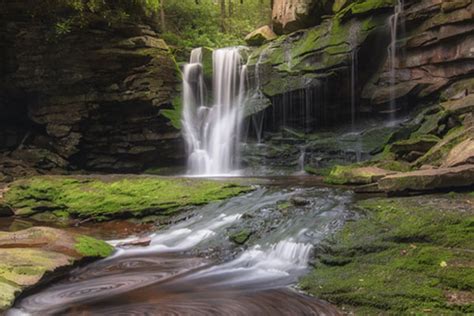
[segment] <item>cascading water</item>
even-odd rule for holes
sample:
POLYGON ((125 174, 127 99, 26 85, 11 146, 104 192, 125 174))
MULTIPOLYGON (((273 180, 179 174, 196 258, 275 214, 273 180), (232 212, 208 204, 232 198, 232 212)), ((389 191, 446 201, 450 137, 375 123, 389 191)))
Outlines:
POLYGON ((400 17, 403 12, 404 8, 404 0, 397 0, 397 4, 394 8, 394 13, 389 19, 391 38, 391 42, 388 51, 389 60, 390 74, 390 118, 392 122, 395 120, 396 104, 395 86, 396 82, 396 70, 397 48, 397 38, 399 30, 398 27, 400 21, 400 17))
POLYGON ((72 271, 63 279, 17 301, 15 308, 8 311, 7 316, 76 314, 99 315, 135 314, 147 315, 340 315, 333 307, 314 298, 304 296, 286 288, 308 271, 311 254, 325 238, 342 225, 350 213, 348 206, 352 198, 352 193, 329 189, 306 188, 270 189, 260 188, 245 195, 203 206, 191 217, 150 235, 151 244, 147 246, 124 246, 128 240, 116 240, 109 243, 120 246, 114 256, 72 271), (228 237, 233 228, 240 230, 246 227, 253 227, 252 240, 247 249, 243 247, 233 247, 228 237), (298 206, 290 205, 284 211, 281 207, 290 199, 304 199, 308 204, 298 206), (193 254, 211 254, 216 251, 222 254, 222 260, 212 263, 209 255, 197 257, 193 254))
POLYGON ((183 130, 187 145, 189 172, 195 175, 217 175, 230 174, 237 168, 239 151, 240 133, 243 111, 243 103, 245 95, 246 66, 242 64, 241 47, 219 49, 213 52, 213 106, 207 106, 205 100, 205 89, 202 60, 202 49, 194 49, 191 55, 190 63, 185 66, 183 80, 183 130))

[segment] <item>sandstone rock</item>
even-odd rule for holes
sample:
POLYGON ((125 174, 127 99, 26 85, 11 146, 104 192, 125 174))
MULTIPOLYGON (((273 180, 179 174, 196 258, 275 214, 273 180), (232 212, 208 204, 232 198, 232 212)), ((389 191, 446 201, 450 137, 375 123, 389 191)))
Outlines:
POLYGON ((474 164, 474 138, 471 137, 467 139, 460 143, 452 149, 449 153, 447 157, 441 167, 455 167, 461 165, 470 164, 474 164))
POLYGON ((277 36, 273 31, 268 25, 266 25, 252 32, 245 37, 245 40, 249 46, 259 46, 277 38, 277 36))
POLYGON ((445 110, 455 114, 458 115, 465 113, 474 113, 474 94, 470 94, 463 97, 457 98, 453 100, 448 101, 441 103, 441 105, 445 110))
POLYGON ((329 176, 325 178, 325 181, 331 184, 346 184, 363 185, 370 184, 376 182, 380 179, 388 175, 396 174, 398 172, 391 171, 372 166, 364 167, 342 166, 337 166, 331 170, 329 176))
POLYGON ((170 116, 179 122, 180 112, 177 101, 173 103, 174 98, 178 95, 179 77, 178 68, 166 43, 147 25, 114 23, 114 26, 102 27, 100 22, 64 35, 54 46, 47 38, 50 28, 27 16, 28 6, 7 1, 2 8, 6 12, 0 26, 0 36, 7 44, 8 53, 2 55, 2 70, 0 74, 0 104, 2 131, 5 125, 8 132, 0 132, 0 148, 17 149, 22 142, 25 150, 16 152, 10 163, 24 161, 20 168, 35 168, 43 172, 49 172, 54 168, 75 168, 117 171, 140 171, 151 165, 166 165, 173 161, 181 161, 184 156, 184 148, 178 128, 174 126, 170 116), (4 123, 3 115, 9 118, 4 123))
POLYGON ((470 35, 474 29, 473 15, 474 5, 471 1, 435 1, 428 0, 407 4, 402 18, 406 21, 406 35, 400 34, 398 41, 396 67, 395 85, 391 81, 389 60, 387 60, 383 69, 377 73, 364 88, 362 96, 374 106, 388 104, 393 96, 399 100, 398 104, 402 104, 406 99, 417 100, 441 91, 448 85, 459 80, 471 77, 474 70, 473 50, 474 38, 470 35))
POLYGON ((145 247, 151 244, 151 239, 148 237, 143 237, 145 238, 141 238, 125 242, 117 244, 117 247, 122 247, 139 246, 145 247))
POLYGON ((0 312, 9 308, 13 303, 15 298, 22 292, 41 282, 47 276, 62 268, 71 266, 83 259, 104 257, 110 255, 113 248, 105 243, 89 237, 69 233, 57 229, 42 227, 36 227, 13 233, 0 232, 0 312))
POLYGON ((474 165, 470 164, 461 166, 449 168, 443 168, 427 170, 422 170, 386 176, 378 181, 379 190, 390 193, 419 192, 427 191, 448 190, 459 188, 468 187, 474 185, 474 165))
POLYGON ((313 25, 314 25, 318 22, 320 17, 325 14, 330 12, 332 1, 318 0, 274 0, 272 14, 274 29, 278 34, 287 33, 313 25))

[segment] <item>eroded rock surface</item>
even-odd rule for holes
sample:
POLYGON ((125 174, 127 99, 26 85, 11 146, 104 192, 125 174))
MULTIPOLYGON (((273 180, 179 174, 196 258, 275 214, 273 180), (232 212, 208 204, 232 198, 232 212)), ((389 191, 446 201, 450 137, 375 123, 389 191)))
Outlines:
POLYGON ((44 281, 54 273, 85 259, 106 257, 112 253, 113 248, 104 242, 85 236, 65 232, 57 229, 42 227, 36 227, 12 233, 0 232, 0 313, 11 307, 16 297, 22 292, 44 281))

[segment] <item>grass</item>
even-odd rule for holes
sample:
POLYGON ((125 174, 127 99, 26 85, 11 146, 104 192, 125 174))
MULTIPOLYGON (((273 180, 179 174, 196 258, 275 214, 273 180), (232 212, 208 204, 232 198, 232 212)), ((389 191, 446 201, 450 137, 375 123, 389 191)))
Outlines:
POLYGON ((50 211, 63 217, 67 215, 77 218, 91 218, 98 221, 121 217, 143 217, 149 215, 170 215, 189 206, 200 205, 234 196, 252 189, 248 186, 239 185, 229 182, 179 178, 152 177, 90 178, 51 176, 43 176, 17 181, 10 185, 10 189, 4 197, 4 201, 14 209, 17 214, 28 216, 46 211, 50 211))
POLYGON ((316 267, 311 274, 301 281, 302 288, 314 295, 362 315, 391 314, 458 314, 474 312, 474 215, 472 207, 472 195, 460 194, 454 199, 448 195, 440 197, 418 197, 398 199, 377 198, 359 202, 358 206, 365 215, 361 220, 348 223, 328 244, 327 251, 318 255, 316 267), (451 297, 468 297, 464 300, 453 301, 451 297))

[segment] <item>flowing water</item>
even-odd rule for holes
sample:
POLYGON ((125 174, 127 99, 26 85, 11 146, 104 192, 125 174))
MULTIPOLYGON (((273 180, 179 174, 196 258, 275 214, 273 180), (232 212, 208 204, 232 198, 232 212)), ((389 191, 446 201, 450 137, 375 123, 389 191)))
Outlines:
MULTIPOLYGON (((308 263, 323 239, 339 228, 350 214, 351 193, 334 189, 294 187, 260 187, 251 193, 222 202, 214 203, 197 209, 190 218, 150 235, 151 245, 144 247, 119 247, 113 256, 74 270, 57 282, 18 301, 7 315, 62 315, 66 314, 97 315, 326 315, 339 315, 338 311, 327 303, 299 293, 290 287, 299 277, 308 272, 308 263), (254 231, 246 247, 233 244, 228 237, 229 232, 243 229, 254 231)), ((128 240, 114 240, 109 243, 116 245, 128 240)))
POLYGON ((220 175, 231 174, 238 166, 238 148, 240 141, 240 133, 243 111, 243 103, 245 95, 246 67, 243 62, 240 52, 244 48, 238 47, 214 50, 213 57, 213 63, 212 105, 207 104, 205 96, 206 90, 203 72, 202 49, 196 49, 192 51, 190 63, 185 66, 183 78, 183 131, 187 145, 189 172, 195 175, 220 175))
POLYGON ((397 108, 396 101, 395 85, 397 80, 396 76, 397 76, 396 68, 397 58, 397 40, 399 31, 400 17, 403 12, 404 8, 404 0, 397 0, 397 4, 394 8, 394 13, 389 19, 391 39, 390 45, 388 49, 389 62, 390 72, 390 86, 391 84, 390 93, 390 118, 392 122, 395 120, 395 113, 397 108))

